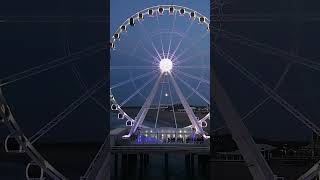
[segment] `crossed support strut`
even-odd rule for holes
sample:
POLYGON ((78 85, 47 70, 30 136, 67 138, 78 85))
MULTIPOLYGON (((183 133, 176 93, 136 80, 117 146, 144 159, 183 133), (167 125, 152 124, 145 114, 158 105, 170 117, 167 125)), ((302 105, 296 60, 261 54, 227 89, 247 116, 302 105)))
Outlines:
POLYGON ((204 129, 203 131, 202 127, 197 120, 197 118, 194 113, 183 94, 176 82, 173 76, 170 72, 166 73, 161 73, 151 91, 145 102, 139 112, 134 121, 133 125, 130 130, 128 134, 123 136, 123 138, 127 138, 131 137, 131 135, 135 133, 138 127, 141 127, 143 122, 157 92, 159 88, 160 84, 161 81, 164 76, 167 75, 169 76, 175 90, 186 112, 188 117, 192 124, 192 128, 195 128, 197 134, 203 135, 202 136, 207 139, 207 138, 211 137, 206 135, 204 129))
POLYGON ((162 78, 163 77, 163 73, 161 73, 151 91, 145 102, 139 112, 134 121, 133 125, 130 130, 128 135, 124 135, 123 138, 128 138, 136 131, 139 126, 141 126, 150 107, 158 89, 162 78))
POLYGON ((171 81, 178 96, 186 112, 188 117, 192 124, 192 127, 196 129, 196 133, 201 135, 205 138, 209 138, 209 136, 206 136, 205 132, 204 131, 198 122, 196 117, 193 111, 189 105, 186 99, 183 95, 179 87, 176 82, 171 73, 169 73, 169 76, 171 81))
POLYGON ((320 161, 318 161, 315 165, 302 175, 296 180, 311 180, 316 179, 318 178, 319 180, 320 176, 320 161))

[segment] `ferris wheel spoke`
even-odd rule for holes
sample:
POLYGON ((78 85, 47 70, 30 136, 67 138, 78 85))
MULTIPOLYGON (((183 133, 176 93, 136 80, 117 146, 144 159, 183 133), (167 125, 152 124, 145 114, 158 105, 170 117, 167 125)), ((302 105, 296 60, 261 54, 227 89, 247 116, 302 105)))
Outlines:
POLYGON ((158 68, 157 66, 110 66, 110 70, 136 70, 147 69, 154 70, 158 68))
POLYGON ((194 23, 194 21, 193 19, 190 25, 189 25, 187 29, 184 33, 178 44, 172 54, 170 59, 172 59, 175 55, 184 39, 188 36, 187 35, 191 28, 194 23))
MULTIPOLYGON (((261 109, 263 106, 265 104, 271 100, 272 99, 271 96, 269 96, 263 100, 259 103, 243 116, 241 117, 241 121, 245 122, 249 117, 255 113, 257 113, 259 109, 261 109)), ((285 70, 279 79, 278 82, 275 87, 274 90, 275 92, 280 86, 280 85, 284 78, 287 73, 288 72, 291 65, 291 64, 292 63, 288 64, 285 70)), ((214 130, 214 132, 220 131, 224 129, 225 127, 226 129, 226 126, 222 126, 214 130)))
POLYGON ((173 61, 175 65, 179 65, 183 63, 187 62, 193 59, 194 58, 200 57, 204 57, 206 53, 207 54, 208 54, 207 52, 204 52, 200 53, 196 53, 195 55, 189 56, 188 57, 184 59, 180 58, 181 59, 174 58, 173 61))
MULTIPOLYGON (((134 89, 137 89, 137 85, 136 85, 135 81, 131 81, 132 85, 133 85, 134 89)), ((145 99, 147 98, 140 92, 139 91, 139 95, 145 99)), ((129 71, 130 77, 131 80, 132 78, 132 71, 129 71)))
POLYGON ((207 65, 202 65, 200 66, 175 66, 175 68, 182 69, 209 69, 211 68, 207 65))
MULTIPOLYGON (((130 57, 134 57, 134 58, 142 60, 146 62, 154 64, 153 61, 151 61, 147 59, 142 57, 138 57, 138 56, 134 54, 136 53, 131 53, 121 50, 123 51, 116 51, 117 53, 122 54, 128 55, 130 57)), ((155 59, 155 57, 144 45, 141 40, 137 43, 137 47, 134 48, 133 51, 137 49, 141 43, 141 45, 142 49, 149 55, 151 59, 155 59)))
POLYGON ((181 74, 187 77, 191 78, 195 80, 200 80, 198 81, 203 82, 207 84, 210 84, 210 81, 201 77, 195 76, 185 72, 179 70, 175 70, 176 73, 181 74))
MULTIPOLYGON (((160 34, 160 39, 162 50, 162 54, 164 58, 165 56, 164 47, 163 43, 163 39, 161 33, 160 34)), ((160 28, 159 16, 159 12, 156 13, 157 17, 157 19, 159 30, 160 28)))
MULTIPOLYGON (((84 89, 86 92, 88 89, 88 87, 84 80, 81 77, 78 69, 75 64, 74 66, 73 64, 72 69, 73 71, 75 76, 79 82, 82 89, 84 89)), ((101 108, 105 111, 108 112, 108 109, 99 101, 94 96, 90 96, 90 100, 91 99, 101 108)))
POLYGON ((155 73, 156 72, 158 71, 156 70, 146 73, 140 75, 133 78, 130 77, 130 79, 120 82, 111 86, 110 89, 112 89, 122 86, 131 82, 134 81, 138 80, 151 75, 155 73))
POLYGON ((162 83, 161 88, 159 99, 157 112, 155 124, 154 128, 157 128, 157 124, 159 115, 161 102, 163 90, 163 85, 162 83))
MULTIPOLYGON (((117 53, 122 55, 127 56, 131 58, 132 58, 146 62, 150 64, 154 64, 154 62, 153 61, 149 59, 149 60, 143 57, 141 57, 137 55, 134 53, 130 53, 126 51, 117 51, 117 53)), ((148 50, 143 47, 144 51, 148 53, 149 57, 150 56, 153 60, 154 58, 150 52, 148 52, 148 50)), ((140 44, 141 44, 141 42, 137 43, 140 44)))
POLYGON ((274 89, 276 90, 280 87, 289 71, 293 63, 290 63, 286 65, 285 69, 279 79, 274 89))
POLYGON ((162 51, 163 57, 165 57, 165 53, 164 48, 162 35, 160 35, 161 40, 160 40, 162 47, 162 51))
MULTIPOLYGON (((249 117, 253 114, 257 112, 261 107, 272 99, 272 98, 270 95, 267 97, 258 104, 247 113, 245 113, 247 114, 240 119, 244 120, 247 119, 249 117)), ((280 77, 277 83, 273 89, 276 92, 280 86, 284 79, 287 73, 288 73, 291 66, 291 63, 289 63, 286 67, 284 71, 280 77)))
POLYGON ((100 43, 98 44, 90 47, 77 52, 73 53, 70 55, 55 59, 47 63, 42 64, 26 70, 19 73, 14 74, 4 78, 0 79, 0 87, 4 86, 9 84, 32 76, 49 70, 63 65, 69 63, 73 62, 80 59, 85 56, 90 56, 107 49, 105 43, 100 43))
POLYGON ((178 80, 182 82, 184 85, 190 89, 195 93, 204 101, 208 104, 210 105, 210 101, 206 98, 200 93, 195 89, 188 83, 180 78, 181 77, 175 76, 178 80))
POLYGON ((131 95, 126 99, 119 105, 121 107, 129 101, 135 96, 144 88, 149 84, 155 79, 156 79, 157 75, 151 78, 144 84, 131 95))
MULTIPOLYGON (((263 106, 265 104, 271 100, 272 99, 271 96, 268 96, 259 103, 243 116, 241 117, 241 121, 245 122, 247 119, 255 113, 257 113, 263 106)), ((284 79, 284 78, 289 71, 290 67, 291 67, 292 63, 289 63, 286 67, 283 73, 280 77, 275 87, 274 86, 274 91, 277 91, 284 79)), ((224 129, 227 126, 222 126, 214 130, 216 132, 224 129)))
MULTIPOLYGON (((190 100, 188 99, 194 95, 194 94, 193 90, 186 98, 188 100, 190 100)), ((202 83, 203 82, 199 81, 195 89, 198 90, 200 86, 202 83)))
POLYGON ((199 43, 209 34, 211 33, 207 32, 202 36, 201 36, 199 40, 191 44, 191 46, 185 49, 184 50, 184 51, 179 54, 176 58, 177 59, 178 59, 183 56, 186 52, 190 50, 199 43))
POLYGON ((44 126, 30 138, 30 142, 33 144, 35 142, 40 138, 47 133, 53 128, 57 125, 65 118, 82 104, 96 92, 104 86, 106 85, 106 80, 104 79, 102 80, 101 80, 95 85, 91 88, 89 89, 82 95, 76 100, 72 103, 63 111, 59 114, 52 120, 44 126))
POLYGON ((174 16, 172 24, 172 26, 169 39, 170 39, 169 44, 167 55, 167 58, 169 58, 169 56, 171 48, 172 40, 172 36, 174 28, 175 25, 177 12, 174 12, 174 16))
MULTIPOLYGON (((143 50, 146 52, 147 52, 147 53, 152 59, 156 59, 154 55, 145 47, 143 43, 141 43, 142 45, 143 50)), ((159 59, 158 61, 160 61, 159 59)))
POLYGON ((313 61, 304 57, 299 56, 288 52, 284 50, 270 46, 270 45, 253 40, 250 39, 246 37, 224 30, 223 29, 214 27, 214 30, 230 40, 235 41, 236 41, 241 44, 244 45, 257 49, 270 54, 275 55, 282 57, 285 57, 288 61, 297 63, 305 66, 315 70, 320 71, 320 63, 315 61, 313 61))
POLYGON ((149 40, 150 41, 153 48, 159 58, 159 60, 162 59, 160 54, 156 47, 155 46, 153 42, 152 38, 150 34, 146 29, 143 23, 140 22, 140 19, 138 22, 140 23, 141 27, 146 35, 146 36, 149 40))
POLYGON ((289 112, 295 117, 302 123, 305 125, 318 135, 320 135, 320 128, 309 119, 302 113, 300 111, 290 104, 279 95, 262 81, 259 79, 240 64, 236 61, 231 56, 227 54, 221 49, 215 45, 214 44, 214 48, 215 48, 217 53, 232 66, 242 74, 249 80, 260 88, 264 90, 265 94, 266 93, 276 102, 289 112))
POLYGON ((172 95, 173 97, 170 83, 170 81, 168 81, 168 84, 169 88, 168 86, 170 97, 172 110, 174 118, 175 123, 175 127, 178 128, 177 123, 176 116, 173 103, 173 100, 172 95))

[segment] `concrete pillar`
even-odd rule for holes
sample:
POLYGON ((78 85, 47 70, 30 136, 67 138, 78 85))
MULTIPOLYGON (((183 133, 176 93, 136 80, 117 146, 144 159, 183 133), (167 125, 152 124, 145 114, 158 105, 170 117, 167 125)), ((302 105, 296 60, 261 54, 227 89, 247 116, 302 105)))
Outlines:
POLYGON ((123 180, 127 179, 128 165, 128 155, 125 153, 122 154, 121 163, 122 179, 125 179, 123 180))
POLYGON ((190 169, 190 154, 186 154, 185 157, 185 168, 187 175, 189 175, 190 169))
POLYGON ((137 167, 137 154, 129 154, 128 157, 128 174, 131 178, 132 176, 136 177, 137 171, 138 170, 137 167))
POLYGON ((199 174, 203 175, 203 176, 207 174, 208 164, 209 156, 207 155, 198 155, 198 167, 199 171, 198 169, 199 174))
POLYGON ((164 156, 164 163, 165 169, 164 167, 165 175, 165 179, 168 179, 169 177, 169 169, 168 164, 169 166, 168 161, 168 153, 165 153, 164 156))
POLYGON ((143 154, 144 158, 143 156, 144 162, 144 167, 147 167, 149 160, 149 155, 145 153, 143 154))
POLYGON ((139 156, 139 162, 140 160, 139 164, 139 168, 140 172, 139 172, 142 177, 144 170, 144 157, 143 153, 140 153, 139 156))
POLYGON ((115 153, 114 156, 114 175, 117 179, 118 175, 118 153, 115 153))
POLYGON ((193 172, 195 171, 194 164, 194 155, 192 152, 190 155, 190 170, 191 176, 194 176, 195 173, 193 172))

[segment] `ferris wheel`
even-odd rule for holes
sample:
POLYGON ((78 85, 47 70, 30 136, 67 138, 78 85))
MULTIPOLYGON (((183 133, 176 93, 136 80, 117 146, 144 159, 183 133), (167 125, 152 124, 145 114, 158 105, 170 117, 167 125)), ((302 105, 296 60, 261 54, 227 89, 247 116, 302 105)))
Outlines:
MULTIPOLYGON (((126 126, 130 126, 130 132, 122 138, 127 138, 136 133, 137 129, 151 132, 158 133, 159 129, 159 122, 163 121, 160 115, 172 113, 172 117, 166 120, 173 122, 171 132, 175 139, 177 131, 193 130, 197 134, 207 139, 209 137, 204 130, 208 125, 207 120, 211 117, 208 108, 210 104, 209 97, 210 97, 209 90, 210 86, 209 77, 210 66, 209 55, 210 20, 199 12, 186 7, 171 5, 160 5, 145 9, 134 14, 122 23, 112 36, 110 44, 111 51, 110 72, 110 77, 111 81, 110 92, 111 110, 118 112, 118 119, 124 119, 126 126), (195 111, 191 104, 198 102, 201 98, 201 106, 207 108, 207 112, 200 117, 196 115, 195 111), (179 122, 178 111, 183 111, 187 116, 183 118, 182 124, 186 124, 186 120, 190 124, 184 127, 179 126, 179 122), (137 107, 136 113, 129 113, 129 108, 125 106, 131 102, 137 107), (148 126, 143 124, 148 114, 152 114, 148 117, 153 124, 148 126), (176 107, 180 105, 180 110, 176 107)), ((165 127, 160 130, 168 129, 170 127, 165 127)))

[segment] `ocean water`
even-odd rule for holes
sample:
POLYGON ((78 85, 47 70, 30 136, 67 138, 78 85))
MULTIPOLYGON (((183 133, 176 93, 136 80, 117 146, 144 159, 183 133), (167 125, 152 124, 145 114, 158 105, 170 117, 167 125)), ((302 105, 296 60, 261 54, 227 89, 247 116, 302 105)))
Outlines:
POLYGON ((178 180, 182 179, 187 180, 208 180, 207 171, 205 167, 199 167, 195 157, 194 166, 194 170, 192 175, 190 170, 186 170, 185 165, 185 158, 184 154, 179 154, 175 153, 171 154, 168 154, 168 170, 165 169, 165 165, 164 154, 156 154, 149 154, 149 162, 142 170, 138 159, 137 161, 129 159, 128 168, 127 170, 121 167, 121 159, 122 158, 118 157, 118 170, 116 176, 114 169, 114 164, 112 165, 111 172, 111 179, 114 180, 148 180, 152 179, 161 180, 178 180))

